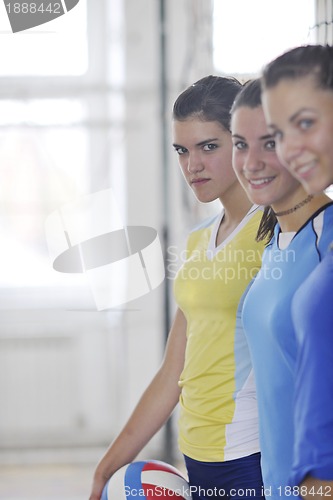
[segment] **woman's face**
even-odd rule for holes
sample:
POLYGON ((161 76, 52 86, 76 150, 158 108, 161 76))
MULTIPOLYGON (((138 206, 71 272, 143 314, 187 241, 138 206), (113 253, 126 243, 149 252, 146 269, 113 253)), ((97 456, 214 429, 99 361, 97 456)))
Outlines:
POLYGON ((276 211, 288 207, 300 187, 300 185, 281 163, 278 158, 275 149, 275 142, 267 127, 262 107, 251 108, 246 106, 241 106, 234 111, 231 122, 233 149, 233 166, 239 180, 252 202, 261 205, 272 205, 276 211))
POLYGON ((312 75, 295 79, 283 79, 274 87, 265 90, 262 97, 264 110, 269 129, 276 141, 277 152, 281 160, 293 176, 299 180, 307 192, 312 194, 319 193, 333 183, 333 90, 326 90, 318 87, 312 75))
POLYGON ((191 117, 183 121, 173 120, 173 145, 175 150, 179 155, 178 159, 183 175, 199 201, 204 202, 209 202, 214 200, 223 198, 238 182, 232 167, 232 144, 230 132, 225 130, 219 122, 215 121, 203 121, 195 117, 191 117))

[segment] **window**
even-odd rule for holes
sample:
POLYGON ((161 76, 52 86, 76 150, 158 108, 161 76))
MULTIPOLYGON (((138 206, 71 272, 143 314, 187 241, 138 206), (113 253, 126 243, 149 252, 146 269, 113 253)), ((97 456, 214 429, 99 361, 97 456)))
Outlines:
POLYGON ((215 68, 222 74, 251 75, 258 73, 265 64, 284 51, 303 43, 313 43, 314 34, 310 28, 315 24, 315 6, 313 0, 281 0, 277 1, 257 0, 236 0, 230 1, 214 0, 214 28, 213 39, 215 68))
POLYGON ((89 177, 87 158, 88 134, 83 124, 83 118, 86 113, 82 101, 70 99, 20 101, 8 100, 0 101, 0 169, 1 175, 0 192, 1 206, 0 213, 1 255, 0 282, 2 286, 40 286, 51 283, 58 276, 53 276, 46 245, 44 230, 45 220, 49 213, 62 204, 68 202, 86 190, 89 177))
POLYGON ((1 59, 0 76, 19 75, 82 75, 88 70, 87 19, 87 0, 80 0, 75 8, 50 22, 26 31, 19 32, 14 34, 11 32, 4 3, 0 2, 0 53, 1 59))
MULTIPOLYGON (((122 2, 117 0, 95 4, 80 0, 76 7, 64 15, 46 24, 27 31, 13 34, 5 24, 6 14, 3 4, 0 9, 0 51, 1 57, 0 78, 0 235, 2 242, 0 253, 0 288, 13 289, 48 287, 50 297, 53 287, 87 286, 85 276, 80 274, 63 274, 53 270, 48 251, 45 230, 45 221, 50 213, 79 196, 110 187, 111 182, 121 190, 124 183, 121 177, 123 160, 121 144, 123 111, 123 98, 121 87, 123 45, 119 34, 122 24, 122 2), (117 22, 117 26, 108 37, 108 51, 103 50, 106 38, 95 34, 117 22), (113 164, 118 165, 117 178, 113 183, 113 164), (115 62, 110 70, 109 57, 115 62), (93 58, 88 57, 89 53, 95 54, 93 58)), ((42 300, 45 294, 41 291, 42 300)))

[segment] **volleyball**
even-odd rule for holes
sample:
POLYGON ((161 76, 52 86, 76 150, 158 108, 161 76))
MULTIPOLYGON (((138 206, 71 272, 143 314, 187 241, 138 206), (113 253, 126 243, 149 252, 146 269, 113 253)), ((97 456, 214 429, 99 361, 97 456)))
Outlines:
POLYGON ((162 461, 150 460, 146 461, 137 461, 126 465, 116 471, 106 484, 102 494, 101 500, 130 500, 136 498, 151 500, 170 498, 182 500, 191 500, 190 488, 188 483, 181 472, 176 468, 162 461))

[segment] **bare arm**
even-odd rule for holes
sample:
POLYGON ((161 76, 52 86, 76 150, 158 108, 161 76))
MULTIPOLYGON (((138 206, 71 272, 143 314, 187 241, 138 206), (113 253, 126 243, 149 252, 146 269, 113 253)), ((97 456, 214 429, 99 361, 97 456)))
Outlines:
POLYGON ((182 312, 178 308, 169 336, 162 365, 142 396, 128 421, 120 433, 110 446, 98 464, 94 476, 90 500, 100 500, 104 485, 114 472, 127 463, 131 462, 142 449, 163 425, 171 414, 178 402, 180 393, 178 381, 184 365, 186 342, 186 320, 182 312), (148 419, 148 415, 153 416, 148 419))

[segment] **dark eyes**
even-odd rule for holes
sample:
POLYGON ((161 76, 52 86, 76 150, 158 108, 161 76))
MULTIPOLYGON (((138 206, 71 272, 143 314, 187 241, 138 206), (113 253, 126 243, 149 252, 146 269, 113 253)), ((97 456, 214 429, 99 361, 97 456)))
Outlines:
MULTIPOLYGON (((264 149, 268 150, 269 151, 275 151, 276 144, 274 139, 270 139, 264 143, 264 149)), ((247 143, 243 141, 238 141, 233 144, 233 146, 234 148, 240 151, 243 151, 247 149, 248 147, 247 143)))
POLYGON ((273 151, 275 151, 276 145, 275 140, 271 139, 272 140, 268 140, 265 144, 265 149, 273 151))
POLYGON ((206 151, 210 151, 215 150, 218 146, 216 144, 212 143, 208 143, 203 146, 203 150, 206 151))
MULTIPOLYGON (((202 146, 202 150, 208 152, 215 150, 218 146, 217 144, 211 143, 207 143, 202 146)), ((180 147, 174 147, 174 148, 178 155, 182 155, 188 153, 188 149, 187 149, 184 147, 178 146, 180 147)))
POLYGON ((238 150, 242 150, 246 149, 247 145, 245 142, 241 141, 236 141, 238 142, 235 142, 233 146, 238 150))
POLYGON ((176 147, 174 148, 178 155, 182 155, 186 153, 187 151, 187 149, 182 147, 176 147))

